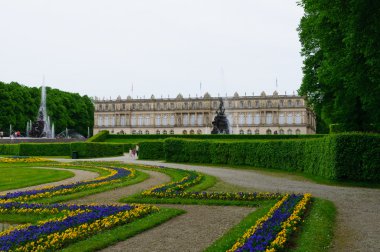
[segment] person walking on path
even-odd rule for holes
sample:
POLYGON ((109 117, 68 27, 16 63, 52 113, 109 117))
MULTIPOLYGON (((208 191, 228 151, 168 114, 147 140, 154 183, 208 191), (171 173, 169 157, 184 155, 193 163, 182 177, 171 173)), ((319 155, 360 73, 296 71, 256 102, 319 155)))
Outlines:
POLYGON ((137 157, 139 156, 139 145, 137 144, 135 148, 137 157))

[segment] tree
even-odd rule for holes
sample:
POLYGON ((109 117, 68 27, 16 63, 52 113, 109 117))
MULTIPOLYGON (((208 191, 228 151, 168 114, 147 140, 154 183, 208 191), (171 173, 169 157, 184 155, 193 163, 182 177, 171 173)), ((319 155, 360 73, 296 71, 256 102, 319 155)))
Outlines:
POLYGON ((302 48, 301 54, 305 57, 303 71, 304 75, 299 94, 306 96, 308 101, 314 109, 319 123, 317 132, 326 131, 328 125, 334 123, 341 124, 346 131, 380 131, 380 111, 378 107, 380 103, 380 1, 372 0, 302 0, 299 4, 304 8, 305 12, 298 29, 302 48))

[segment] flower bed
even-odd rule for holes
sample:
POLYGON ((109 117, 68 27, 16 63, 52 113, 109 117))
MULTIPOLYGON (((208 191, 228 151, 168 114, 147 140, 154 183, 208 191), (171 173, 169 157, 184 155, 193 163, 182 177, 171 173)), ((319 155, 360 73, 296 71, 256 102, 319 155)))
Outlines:
MULTIPOLYGON (((68 184, 56 186, 50 186, 39 189, 25 191, 21 191, 4 194, 0 195, 0 203, 9 202, 16 202, 14 201, 23 202, 38 199, 56 196, 59 195, 64 195, 81 191, 94 188, 105 185, 119 182, 123 179, 128 177, 131 178, 135 176, 135 170, 130 168, 108 167, 96 167, 102 169, 103 169, 109 172, 109 175, 100 177, 90 180, 84 181, 68 184)), ((92 167, 90 166, 80 166, 86 168, 92 167)), ((72 165, 65 165, 66 167, 70 167, 72 165)))
POLYGON ((52 162, 51 160, 43 158, 28 157, 24 156, 13 156, 15 157, 0 158, 0 163, 29 163, 46 162, 52 162))
POLYGON ((157 207, 144 205, 124 205, 120 206, 114 205, 75 205, 55 204, 51 205, 33 204, 8 203, 0 205, 0 209, 6 212, 20 213, 26 208, 28 213, 40 214, 44 212, 56 213, 56 209, 64 213, 64 217, 54 218, 46 221, 42 221, 35 225, 25 225, 8 230, 0 233, 0 251, 44 251, 48 250, 53 251, 57 250, 70 243, 93 235, 99 232, 127 223, 151 213, 159 211, 157 207))

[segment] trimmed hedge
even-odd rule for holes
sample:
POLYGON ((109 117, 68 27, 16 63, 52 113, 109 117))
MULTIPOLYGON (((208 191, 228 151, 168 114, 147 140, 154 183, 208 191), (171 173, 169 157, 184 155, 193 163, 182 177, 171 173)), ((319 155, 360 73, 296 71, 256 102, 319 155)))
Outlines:
POLYGON ((71 156, 70 143, 20 143, 19 146, 19 155, 22 156, 71 156))
POLYGON ((99 143, 78 142, 80 143, 71 143, 71 151, 75 151, 78 152, 78 158, 104 157, 111 156, 118 156, 123 155, 124 149, 124 148, 123 144, 100 143, 99 143))
MULTIPOLYGON (((138 158, 141 159, 161 160, 164 160, 165 158, 165 154, 163 146, 163 141, 153 141, 155 142, 149 141, 151 142, 140 142, 139 145, 139 153, 138 158)), ((134 147, 136 146, 132 146, 132 148, 134 147)))
POLYGON ((0 147, 0 155, 13 155, 18 156, 19 154, 19 144, 1 144, 0 147))
POLYGON ((109 131, 105 130, 101 131, 97 134, 88 139, 86 142, 104 142, 107 138, 109 135, 109 131))
POLYGON ((171 162, 206 163, 240 165, 247 165, 257 167, 277 169, 291 171, 298 171, 334 180, 371 181, 380 181, 380 135, 353 133, 347 134, 336 134, 317 139, 304 139, 260 141, 216 142, 212 141, 188 140, 171 138, 164 141, 165 159, 171 162))

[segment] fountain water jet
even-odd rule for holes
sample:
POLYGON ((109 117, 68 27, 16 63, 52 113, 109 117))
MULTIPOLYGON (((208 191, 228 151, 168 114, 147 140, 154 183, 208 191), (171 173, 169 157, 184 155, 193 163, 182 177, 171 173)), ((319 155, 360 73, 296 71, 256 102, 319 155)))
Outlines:
POLYGON ((29 136, 31 137, 35 137, 42 138, 40 137, 52 138, 52 131, 50 125, 50 119, 47 115, 46 102, 46 90, 45 86, 41 86, 41 101, 38 113, 37 121, 33 123, 32 122, 31 129, 29 132, 29 136))

